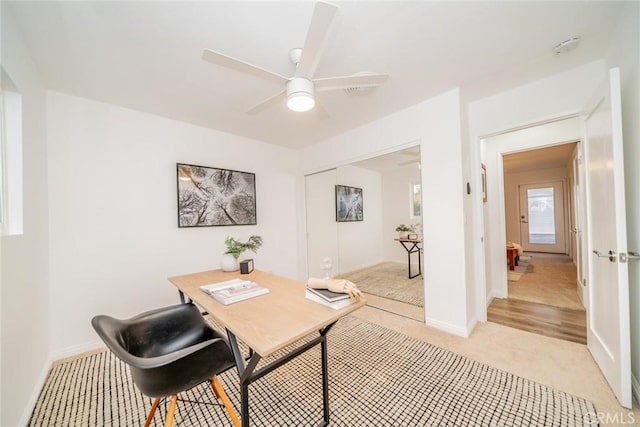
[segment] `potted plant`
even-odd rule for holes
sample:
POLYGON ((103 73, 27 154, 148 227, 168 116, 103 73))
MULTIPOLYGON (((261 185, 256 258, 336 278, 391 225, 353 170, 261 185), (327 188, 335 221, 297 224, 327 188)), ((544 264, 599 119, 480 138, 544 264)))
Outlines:
POLYGON ((396 227, 395 231, 399 232, 399 238, 401 239, 407 239, 410 232, 415 232, 415 227, 417 227, 413 224, 408 225, 400 224, 400 225, 396 227))
POLYGON ((239 258, 242 253, 248 250, 255 253, 263 244, 263 240, 261 236, 253 235, 245 242, 242 242, 235 238, 227 236, 225 243, 227 249, 222 258, 221 263, 221 267, 223 271, 235 271, 239 270, 239 258))

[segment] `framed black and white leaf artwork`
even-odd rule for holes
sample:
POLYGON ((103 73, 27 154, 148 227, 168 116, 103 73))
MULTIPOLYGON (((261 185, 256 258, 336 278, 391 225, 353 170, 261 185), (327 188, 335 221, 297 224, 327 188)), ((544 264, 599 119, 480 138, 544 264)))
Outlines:
POLYGON ((361 188, 352 187, 341 185, 335 185, 336 211, 336 221, 340 222, 363 221, 363 193, 361 188))
POLYGON ((178 227, 224 226, 243 225, 257 225, 255 173, 177 163, 178 227))

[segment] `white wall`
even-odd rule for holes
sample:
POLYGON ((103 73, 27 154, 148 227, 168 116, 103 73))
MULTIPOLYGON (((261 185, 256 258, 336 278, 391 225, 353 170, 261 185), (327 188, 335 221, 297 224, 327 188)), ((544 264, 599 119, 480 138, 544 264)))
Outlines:
MULTIPOLYGON (((627 2, 623 11, 606 58, 607 67, 620 67, 621 75, 623 130, 625 169, 627 234, 628 250, 640 252, 640 189, 640 119, 640 41, 640 2, 627 2)), ((631 333, 631 358, 635 399, 640 400, 640 261, 630 261, 629 266, 631 333)))
POLYGON ((302 150, 300 158, 302 170, 311 173, 420 144, 421 155, 423 204, 438 204, 439 209, 428 209, 423 212, 425 303, 426 324, 460 335, 468 335, 470 321, 467 317, 466 306, 466 282, 464 253, 465 247, 461 150, 460 95, 459 90, 453 90, 399 112, 302 150))
POLYGON ((24 43, 23 38, 16 26, 10 11, 3 2, 2 7, 2 65, 5 69, 22 95, 23 115, 23 138, 24 234, 2 237, 2 268, 1 309, 0 313, 1 335, 1 365, 0 372, 1 394, 0 425, 12 426, 26 423, 49 368, 50 327, 49 314, 49 285, 47 181, 45 110, 45 91, 43 83, 24 43))
POLYGON ((257 268, 290 277, 297 277, 297 243, 294 154, 291 150, 139 112, 49 91, 47 99, 50 225, 52 351, 55 358, 73 353, 99 343, 90 325, 91 317, 102 312, 117 316, 129 316, 144 310, 178 302, 176 289, 166 280, 168 276, 218 268, 226 236, 230 235, 244 240, 251 234, 263 235, 264 244, 257 254, 251 254, 257 268), (255 172, 258 222, 256 226, 177 228, 176 162, 255 172))
MULTIPOLYGON (((336 171, 336 184, 362 188, 363 192, 363 221, 337 223, 338 233, 339 273, 342 274, 376 264, 383 260, 382 237, 382 213, 381 190, 381 178, 379 173, 349 165, 340 167, 336 171)), ((334 213, 335 219, 335 199, 333 199, 334 213)))
MULTIPOLYGON (((420 170, 415 163, 395 170, 382 173, 382 211, 383 215, 382 226, 382 236, 384 255, 384 260, 389 261, 402 262, 407 263, 407 253, 400 243, 394 240, 399 234, 394 230, 399 224, 403 224, 407 225, 411 224, 418 225, 416 229, 417 234, 421 228, 421 217, 411 218, 411 189, 413 184, 419 184, 421 180, 420 170)), ((412 255, 412 262, 416 259, 416 255, 412 255)))

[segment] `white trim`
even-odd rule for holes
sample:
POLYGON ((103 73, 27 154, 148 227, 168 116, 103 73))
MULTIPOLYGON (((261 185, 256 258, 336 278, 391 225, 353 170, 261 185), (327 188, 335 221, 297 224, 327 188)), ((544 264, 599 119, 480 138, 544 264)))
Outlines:
MULTIPOLYGON (((425 317, 425 324, 428 326, 433 327, 442 331, 450 333, 454 335, 459 336, 465 338, 469 338, 471 330, 468 324, 466 327, 462 327, 454 325, 438 320, 425 317)), ((473 321, 472 326, 475 325, 475 321, 473 321)))
MULTIPOLYGON (((423 152, 421 145, 423 140, 420 138, 407 142, 383 149, 356 156, 336 162, 331 162, 330 164, 313 168, 302 172, 303 177, 309 175, 311 175, 344 166, 361 161, 393 153, 415 147, 420 147, 421 156, 423 152)), ((420 158, 420 163, 422 163, 422 157, 420 158)))
POLYGON ((35 383, 30 396, 26 404, 23 412, 20 418, 18 425, 24 426, 28 425, 32 414, 38 401, 38 399, 43 388, 52 366, 53 361, 49 357, 44 364, 38 377, 35 383))
POLYGON ((505 299, 508 297, 507 293, 498 291, 496 290, 492 290, 489 294, 487 298, 486 306, 488 307, 495 298, 501 299, 505 299))
POLYGON ((100 348, 104 348, 104 343, 101 341, 93 341, 88 343, 72 346, 52 353, 50 357, 52 361, 56 361, 81 354, 87 352, 96 350, 100 348))

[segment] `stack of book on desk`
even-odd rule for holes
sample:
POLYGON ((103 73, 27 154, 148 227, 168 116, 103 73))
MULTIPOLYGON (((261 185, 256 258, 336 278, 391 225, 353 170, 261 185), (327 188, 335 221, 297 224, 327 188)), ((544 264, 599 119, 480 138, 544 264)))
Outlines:
POLYGON ((268 289, 253 282, 240 279, 233 279, 231 280, 200 286, 201 290, 209 295, 222 304, 226 305, 262 295, 268 293, 268 289))
POLYGON ((352 302, 348 294, 331 292, 327 289, 315 289, 307 287, 305 296, 309 299, 316 302, 324 305, 336 310, 343 308, 351 304, 352 302))

